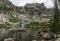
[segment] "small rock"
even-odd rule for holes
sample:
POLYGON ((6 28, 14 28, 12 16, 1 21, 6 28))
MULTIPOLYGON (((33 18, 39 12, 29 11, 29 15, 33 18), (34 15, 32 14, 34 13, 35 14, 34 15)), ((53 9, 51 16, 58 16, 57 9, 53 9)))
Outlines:
POLYGON ((60 38, 58 38, 54 41, 60 41, 60 38))
POLYGON ((34 41, 38 41, 36 40, 31 40, 34 41))
POLYGON ((4 39, 4 41, 15 41, 13 39, 9 37, 8 39, 4 39))

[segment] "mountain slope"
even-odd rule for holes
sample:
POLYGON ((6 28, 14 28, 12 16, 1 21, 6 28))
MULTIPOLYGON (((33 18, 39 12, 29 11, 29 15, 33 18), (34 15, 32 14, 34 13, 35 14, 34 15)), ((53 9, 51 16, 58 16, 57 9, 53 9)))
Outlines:
MULTIPOLYGON (((6 22, 13 24, 11 23, 16 23, 20 21, 20 19, 25 20, 23 21, 28 21, 33 20, 30 22, 35 21, 40 22, 44 21, 43 22, 50 19, 48 18, 52 16, 53 16, 54 12, 53 13, 53 9, 47 9, 42 2, 42 4, 35 3, 33 4, 26 4, 25 6, 19 7, 15 6, 10 2, 7 0, 0 0, 0 14, 1 14, 0 18, 1 16, 0 21, 3 23, 7 23, 6 22), (50 16, 46 18, 45 19, 46 16, 50 16), (24 16, 25 16, 25 17, 24 18, 24 16), (2 20, 2 18, 3 18, 3 19, 2 20), (5 22, 5 20, 6 20, 6 21, 5 22), (3 21, 4 22, 2 22, 2 21, 3 21)), ((0 22, 0 24, 1 24, 1 23, 0 22)))

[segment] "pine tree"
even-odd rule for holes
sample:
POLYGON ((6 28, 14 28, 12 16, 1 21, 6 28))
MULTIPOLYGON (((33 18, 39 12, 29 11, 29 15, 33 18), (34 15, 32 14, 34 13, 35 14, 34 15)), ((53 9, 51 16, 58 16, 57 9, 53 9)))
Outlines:
POLYGON ((55 3, 54 14, 55 12, 54 17, 54 21, 51 27, 51 30, 54 32, 59 32, 60 30, 60 14, 58 8, 57 0, 55 0, 55 3))

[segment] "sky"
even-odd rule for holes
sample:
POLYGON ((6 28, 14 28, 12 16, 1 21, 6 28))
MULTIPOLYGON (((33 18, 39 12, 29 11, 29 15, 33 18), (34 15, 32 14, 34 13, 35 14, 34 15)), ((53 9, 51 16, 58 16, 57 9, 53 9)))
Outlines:
POLYGON ((26 5, 27 3, 31 4, 32 3, 40 3, 38 4, 44 3, 44 5, 48 8, 53 8, 54 6, 54 4, 52 0, 42 0, 44 1, 40 0, 10 0, 9 1, 13 3, 11 4, 15 4, 14 5, 19 7, 22 6, 26 5))

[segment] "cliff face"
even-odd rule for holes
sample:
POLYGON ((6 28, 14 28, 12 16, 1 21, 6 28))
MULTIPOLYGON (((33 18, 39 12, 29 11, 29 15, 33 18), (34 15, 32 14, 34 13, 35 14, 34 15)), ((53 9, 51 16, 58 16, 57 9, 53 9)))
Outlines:
POLYGON ((29 13, 27 14, 33 14, 31 15, 35 14, 38 15, 45 14, 49 14, 47 15, 53 14, 53 9, 48 9, 44 6, 43 2, 42 4, 35 3, 33 4, 29 4, 25 5, 25 11, 29 13))
MULTIPOLYGON (((44 4, 38 4, 38 3, 34 3, 34 4, 27 4, 25 6, 22 6, 22 7, 17 7, 13 5, 11 2, 8 1, 8 0, 0 0, 0 14, 1 16, 0 16, 1 17, 0 20, 2 22, 5 23, 5 22, 9 22, 11 23, 15 21, 15 22, 18 22, 20 20, 20 18, 22 18, 24 20, 24 18, 22 18, 22 17, 24 17, 24 16, 28 18, 26 19, 25 20, 28 20, 29 19, 29 15, 34 20, 34 18, 38 19, 38 17, 45 16, 46 15, 47 16, 48 15, 48 16, 51 16, 53 14, 53 9, 48 9, 44 6, 44 4), (21 16, 23 16, 21 17, 21 16), (3 19, 2 18, 3 18, 3 19)), ((0 23, 0 24, 2 24, 0 23)), ((31 20, 31 19, 30 20, 31 20)))

